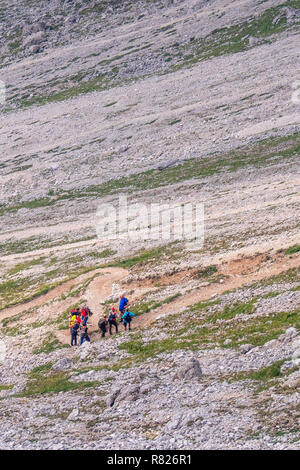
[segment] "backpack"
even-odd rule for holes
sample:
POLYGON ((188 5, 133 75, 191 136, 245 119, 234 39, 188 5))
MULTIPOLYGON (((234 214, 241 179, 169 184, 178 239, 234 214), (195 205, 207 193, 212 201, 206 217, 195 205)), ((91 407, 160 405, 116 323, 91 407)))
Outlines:
POLYGON ((125 315, 124 319, 127 323, 130 322, 131 322, 131 316, 129 312, 128 311, 125 315))
POLYGON ((105 327, 106 329, 106 320, 103 318, 101 318, 98 323, 98 327, 101 329, 105 327))
POLYGON ((92 316, 92 314, 91 310, 87 307, 85 307, 84 310, 87 316, 92 316))

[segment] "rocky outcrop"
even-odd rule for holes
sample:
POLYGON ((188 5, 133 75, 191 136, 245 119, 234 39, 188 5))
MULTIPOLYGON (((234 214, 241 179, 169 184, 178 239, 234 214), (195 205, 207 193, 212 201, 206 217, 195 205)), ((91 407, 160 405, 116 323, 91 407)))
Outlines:
POLYGON ((187 380, 201 377, 202 376, 202 372, 199 361, 197 359, 193 358, 192 358, 183 363, 175 375, 175 379, 176 378, 183 380, 187 380))
POLYGON ((70 358, 66 357, 60 359, 53 365, 51 369, 55 371, 63 371, 74 367, 75 365, 74 361, 70 358))

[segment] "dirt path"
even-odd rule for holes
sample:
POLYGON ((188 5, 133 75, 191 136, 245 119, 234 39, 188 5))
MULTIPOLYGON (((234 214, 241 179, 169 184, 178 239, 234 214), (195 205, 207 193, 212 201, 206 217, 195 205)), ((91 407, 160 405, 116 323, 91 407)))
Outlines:
MULTIPOLYGON (((210 299, 214 295, 218 295, 230 290, 244 286, 250 283, 274 276, 291 268, 298 267, 300 263, 300 254, 289 256, 279 253, 270 257, 265 253, 254 256, 242 257, 224 260, 218 267, 218 272, 224 276, 222 283, 216 282, 199 288, 181 296, 170 303, 137 317, 133 324, 134 329, 147 327, 161 316, 179 312, 199 301, 210 299)), ((89 331, 97 330, 99 317, 103 314, 105 306, 101 304, 111 295, 117 298, 122 290, 125 291, 129 289, 120 284, 128 274, 128 270, 116 267, 109 267, 100 269, 84 274, 57 287, 46 294, 26 303, 7 308, 0 313, 0 320, 22 313, 26 310, 43 305, 67 292, 71 287, 87 280, 92 279, 84 294, 87 302, 94 314, 89 321, 89 331)), ((146 283, 142 288, 139 284, 130 283, 130 289, 134 289, 134 293, 130 298, 134 303, 147 293, 158 289, 146 283)), ((55 334, 61 343, 68 344, 70 339, 68 330, 58 330, 55 334)), ((181 281, 178 278, 179 293, 181 281)), ((51 317, 51 307, 47 312, 51 317)), ((54 309, 58 308, 55 304, 54 309)))
MULTIPOLYGON (((66 282, 59 286, 51 290, 46 294, 39 297, 31 301, 6 308, 0 312, 0 321, 5 318, 20 314, 26 310, 28 310, 34 307, 38 307, 66 293, 72 287, 93 277, 97 274, 100 275, 94 281, 101 291, 101 286, 106 286, 102 288, 101 295, 97 297, 102 300, 102 290, 104 294, 106 288, 108 289, 107 282, 111 286, 112 282, 119 280, 127 275, 127 270, 120 268, 110 267, 112 268, 103 268, 78 276, 78 277, 66 282)), ((93 304, 94 295, 91 295, 91 304, 93 304)))
MULTIPOLYGON (((223 274, 229 277, 224 279, 224 283, 214 283, 182 296, 178 298, 171 303, 144 314, 137 318, 134 323, 134 327, 147 327, 157 319, 162 316, 171 313, 176 313, 198 302, 210 299, 213 294, 220 295, 226 291, 241 287, 253 282, 261 280, 281 273, 291 268, 298 267, 300 263, 300 255, 291 258, 283 257, 268 265, 261 266, 260 262, 262 258, 261 254, 249 267, 252 272, 243 274, 243 260, 237 260, 220 267, 219 271, 223 274)), ((244 261, 244 272, 247 270, 246 265, 247 261, 244 261)))
MULTIPOLYGON (((198 289, 190 293, 182 295, 171 303, 141 315, 134 320, 133 328, 146 328, 158 318, 169 313, 176 313, 197 302, 210 299, 213 294, 218 295, 230 290, 276 275, 291 268, 298 267, 300 263, 300 255, 295 255, 291 257, 279 254, 277 258, 270 261, 265 262, 266 254, 246 258, 234 259, 222 263, 219 267, 219 272, 224 275, 224 283, 216 282, 198 289)), ((89 306, 98 314, 93 316, 89 322, 90 331, 97 329, 98 320, 103 311, 104 307, 100 304, 110 295, 115 293, 117 298, 120 292, 120 287, 116 283, 126 277, 127 271, 119 268, 110 272, 106 271, 101 278, 94 279, 90 284, 85 293, 89 306)), ((152 289, 148 287, 135 289, 134 295, 130 296, 130 300, 135 302, 152 289)), ((60 341, 67 344, 69 341, 69 331, 58 331, 57 336, 60 341)))
MULTIPOLYGON (((97 277, 90 283, 85 292, 85 298, 87 299, 87 303, 92 312, 94 312, 93 316, 89 320, 88 324, 90 332, 98 328, 98 321, 104 310, 104 308, 101 304, 109 295, 114 294, 118 297, 120 290, 118 283, 127 276, 128 272, 126 269, 120 268, 105 268, 107 269, 99 270, 101 276, 97 277)), ((63 331, 56 331, 56 337, 63 343, 68 344, 70 340, 69 330, 65 330, 63 331)))

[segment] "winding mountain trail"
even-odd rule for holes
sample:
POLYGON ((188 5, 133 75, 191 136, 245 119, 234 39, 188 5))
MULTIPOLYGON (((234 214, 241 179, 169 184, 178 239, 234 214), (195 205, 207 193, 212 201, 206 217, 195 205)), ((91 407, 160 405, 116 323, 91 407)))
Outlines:
MULTIPOLYGON (((218 265, 218 272, 222 279, 209 283, 205 282, 200 287, 182 295, 170 303, 161 306, 135 318, 133 324, 133 328, 146 328, 159 318, 172 313, 177 313, 198 302, 210 299, 212 296, 219 295, 229 290, 239 288, 253 282, 262 280, 299 266, 300 260, 300 255, 287 256, 281 253, 269 257, 267 253, 254 256, 242 257, 225 261, 218 265)), ((52 301, 59 300, 60 296, 67 293, 71 287, 91 279, 84 293, 84 298, 94 314, 88 322, 90 332, 98 331, 98 320, 105 310, 104 303, 109 296, 117 299, 122 291, 127 293, 129 288, 124 282, 129 272, 126 268, 114 267, 108 267, 95 270, 68 281, 32 301, 9 307, 0 312, 0 321, 6 318, 13 317, 31 309, 42 306, 52 301)), ((129 296, 131 304, 141 300, 145 294, 159 289, 146 283, 141 288, 141 281, 130 284, 130 288, 134 292, 129 296)), ((75 299, 80 300, 80 296, 63 299, 63 301, 47 306, 47 317, 51 318, 58 310, 64 311, 73 304, 75 299)), ((69 344, 69 329, 65 330, 58 330, 54 332, 58 340, 64 344, 69 344)), ((180 280, 178 280, 178 290, 180 293, 180 280)), ((38 314, 31 315, 29 321, 38 314)))
MULTIPOLYGON (((207 285, 190 293, 181 296, 169 304, 164 305, 154 310, 140 316, 135 320, 134 325, 140 328, 142 327, 146 328, 157 319, 172 312, 177 313, 198 302, 210 299, 214 295, 220 295, 226 291, 242 287, 253 282, 262 280, 281 273, 289 269, 299 266, 300 257, 299 255, 290 259, 280 258, 268 266, 258 264, 250 267, 250 273, 243 273, 242 267, 246 268, 246 264, 242 259, 219 268, 219 271, 227 277, 222 284, 218 282, 207 285), (236 269, 235 264, 240 263, 240 269, 236 269)), ((257 259, 258 263, 262 260, 261 254, 257 259)))
MULTIPOLYGON (((97 285, 101 286, 103 282, 105 287, 108 281, 110 285, 117 280, 119 280, 127 274, 127 271, 121 268, 109 267, 111 268, 101 268, 81 275, 54 288, 47 293, 36 298, 28 302, 23 303, 3 309, 0 313, 0 321, 6 318, 14 316, 22 313, 26 310, 41 306, 53 300, 66 293, 69 289, 82 282, 84 282, 98 274, 100 279, 97 278, 97 285)), ((88 303, 93 304, 93 295, 91 295, 91 302, 88 303)))
MULTIPOLYGON (((128 272, 126 269, 120 268, 107 268, 100 271, 100 275, 95 278, 88 286, 85 292, 85 298, 87 299, 87 303, 92 312, 96 312, 89 319, 88 324, 90 331, 98 328, 98 321, 103 312, 104 308, 101 304, 109 295, 114 294, 118 295, 119 291, 114 290, 121 286, 114 285, 123 279, 127 276, 128 272)), ((68 344, 70 340, 69 330, 65 330, 63 331, 56 331, 56 337, 63 343, 68 344)))

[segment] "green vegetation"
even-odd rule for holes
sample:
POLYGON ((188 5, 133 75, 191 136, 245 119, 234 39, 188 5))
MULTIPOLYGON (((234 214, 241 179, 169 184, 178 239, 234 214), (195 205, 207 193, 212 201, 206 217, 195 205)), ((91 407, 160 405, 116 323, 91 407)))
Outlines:
POLYGON ((179 118, 174 120, 173 119, 170 123, 169 121, 169 125, 173 125, 178 123, 181 122, 181 119, 179 118))
POLYGON ((254 305, 257 300, 256 298, 255 298, 248 302, 236 302, 232 305, 234 306, 228 305, 225 306, 222 312, 219 312, 214 314, 208 315, 207 320, 212 323, 216 323, 219 320, 228 320, 234 318, 238 315, 248 314, 252 314, 254 311, 254 305))
POLYGON ((48 362, 43 365, 35 367, 31 372, 30 375, 34 377, 36 374, 40 374, 41 373, 50 371, 53 364, 52 362, 48 362))
POLYGON ((192 350, 197 349, 198 343, 197 335, 193 338, 191 334, 188 338, 181 339, 177 335, 163 340, 155 340, 145 344, 144 345, 142 339, 138 336, 130 341, 121 344, 119 348, 126 351, 131 354, 135 356, 137 361, 144 361, 150 357, 154 357, 161 353, 168 352, 172 352, 179 349, 188 349, 192 350))
POLYGON ((48 354, 57 349, 69 347, 68 345, 60 343, 58 339, 55 338, 53 339, 46 338, 39 347, 33 350, 33 354, 39 354, 43 353, 48 354))
POLYGON ((262 296, 263 299, 271 298, 276 297, 282 293, 280 292, 270 292, 262 296))
POLYGON ((273 23, 273 21, 278 15, 282 7, 287 6, 295 8, 299 8, 300 4, 299 0, 287 2, 277 6, 269 8, 259 15, 233 26, 216 29, 203 38, 194 38, 185 45, 176 47, 177 51, 174 55, 179 62, 166 72, 178 70, 185 67, 192 66, 200 61, 206 60, 211 57, 215 57, 227 54, 241 52, 250 48, 249 41, 249 37, 254 37, 259 39, 261 43, 270 42, 272 35, 280 33, 296 26, 288 24, 285 17, 273 23))
POLYGON ((40 257, 42 258, 35 259, 25 262, 16 264, 13 268, 8 271, 9 276, 10 275, 13 275, 18 273, 21 271, 31 268, 32 266, 41 264, 45 259, 45 257, 40 257))
MULTIPOLYGON (((49 282, 53 278, 58 277, 59 273, 58 269, 46 273, 48 283, 38 284, 39 280, 34 284, 31 277, 19 278, 15 280, 10 280, 0 284, 0 310, 1 310, 9 306, 15 305, 19 303, 25 303, 33 299, 46 294, 55 288, 81 275, 105 266, 106 265, 98 264, 81 267, 74 271, 73 267, 68 266, 68 269, 64 269, 63 278, 53 282, 49 282), (30 288, 31 292, 27 293, 30 288)), ((74 291, 70 292, 70 296, 76 295, 77 293, 75 289, 74 291)), ((42 279, 44 279, 43 275, 42 279)))
POLYGON ((181 249, 181 247, 175 242, 169 243, 171 244, 161 246, 148 250, 143 250, 139 252, 134 256, 123 260, 116 260, 106 265, 112 267, 116 266, 126 268, 130 268, 137 265, 142 266, 151 261, 156 261, 163 257, 166 259, 181 249))
POLYGON ((136 304, 132 304, 131 308, 133 312, 137 316, 146 313, 159 307, 165 304, 167 304, 171 302, 180 296, 181 296, 181 293, 177 293, 164 299, 160 301, 151 300, 147 302, 141 302, 136 304))
POLYGON ((217 268, 215 265, 211 265, 197 271, 197 277, 200 278, 204 277, 208 277, 218 272, 217 268))
POLYGON ((191 307, 191 311, 194 312, 199 312, 208 308, 211 306, 220 304, 221 301, 218 299, 214 300, 201 301, 195 304, 191 307))
POLYGON ((300 246, 299 244, 295 244, 297 245, 294 245, 290 247, 286 250, 285 249, 285 254, 288 255, 296 253, 300 251, 300 246))
MULTIPOLYGON (((132 340, 119 346, 122 349, 133 355, 137 361, 143 361, 151 357, 154 357, 161 353, 185 349, 196 350, 206 345, 207 348, 218 346, 226 348, 233 348, 238 347, 242 344, 249 343, 255 346, 260 346, 284 333, 288 327, 293 326, 300 328, 300 322, 299 309, 293 312, 283 312, 264 316, 254 317, 249 316, 248 320, 239 321, 238 314, 253 313, 254 298, 251 302, 245 303, 235 303, 233 307, 227 306, 220 312, 204 315, 198 317, 194 315, 192 317, 187 313, 184 317, 181 313, 180 319, 177 314, 169 318, 168 321, 161 321, 159 325, 161 331, 165 331, 169 333, 169 337, 163 340, 155 340, 148 343, 144 344, 140 335, 136 335, 132 340), (216 325, 218 319, 228 320, 220 325, 216 325), (224 344, 225 339, 231 339, 230 344, 224 344), (234 317, 236 322, 229 321, 234 317)), ((205 314, 205 307, 203 307, 205 314)))
POLYGON ((292 268, 277 275, 271 277, 267 279, 263 280, 258 283, 254 283, 253 286, 266 286, 274 284, 285 283, 293 283, 299 281, 300 281, 300 267, 296 267, 298 268, 292 268))
POLYGON ((115 101, 108 103, 105 105, 103 106, 105 107, 109 107, 117 103, 118 102, 115 101))
MULTIPOLYGON (((80 238, 81 239, 69 240, 67 237, 62 240, 54 240, 50 241, 49 239, 38 237, 30 237, 26 239, 20 240, 10 240, 0 245, 0 253, 4 255, 6 254, 19 253, 27 252, 36 250, 42 248, 48 248, 60 246, 65 244, 69 244, 96 239, 96 235, 91 235, 91 236, 80 238)), ((14 213, 17 206, 12 206, 6 209, 14 213)), ((0 210, 0 216, 6 211, 3 206, 0 210)))
POLYGON ((4 390, 8 390, 13 388, 13 385, 10 385, 0 384, 0 392, 4 390))
POLYGON ((23 98, 21 104, 24 109, 33 105, 42 105, 55 102, 58 102, 74 98, 82 94, 88 93, 94 91, 101 91, 109 87, 106 80, 110 78, 105 75, 100 76, 86 82, 82 82, 78 84, 73 86, 51 94, 44 96, 40 96, 36 95, 30 98, 23 98))
POLYGON ((29 328, 28 327, 24 327, 21 325, 17 325, 19 326, 11 327, 7 327, 3 330, 3 334, 4 334, 7 336, 15 336, 23 334, 26 334, 29 330, 29 328))
POLYGON ((265 383, 275 378, 279 377, 283 375, 280 370, 286 359, 285 359, 274 362, 269 366, 257 370, 243 371, 233 375, 229 380, 229 382, 236 381, 246 380, 250 380, 257 381, 265 383))
POLYGON ((50 369, 50 362, 44 366, 35 369, 30 373, 28 382, 25 391, 18 395, 27 397, 30 396, 47 394, 52 393, 66 392, 72 390, 83 390, 86 388, 98 386, 98 382, 73 382, 75 383, 69 381, 70 373, 62 372, 58 372, 52 373, 45 375, 50 369))
MULTIPOLYGON (((190 67, 201 61, 226 54, 242 52, 250 48, 249 41, 249 35, 259 39, 261 43, 271 42, 272 36, 289 29, 295 29, 298 25, 298 20, 289 25, 285 17, 280 18, 275 23, 274 21, 283 6, 299 8, 299 0, 294 0, 267 9, 260 14, 228 27, 216 29, 203 38, 191 37, 183 44, 176 42, 166 52, 165 48, 157 47, 156 50, 151 49, 151 53, 164 60, 167 66, 161 73, 171 73, 182 68, 190 67)), ((69 74, 67 79, 54 78, 50 84, 52 88, 48 89, 45 83, 33 92, 33 96, 25 89, 22 97, 18 96, 18 103, 20 107, 26 107, 71 99, 82 94, 109 89, 124 83, 146 77, 147 75, 142 73, 129 79, 119 73, 121 65, 126 65, 127 61, 131 59, 130 55, 146 50, 154 45, 150 43, 139 47, 130 46, 123 49, 122 53, 100 60, 97 65, 105 67, 106 72, 95 78, 91 78, 94 67, 87 70, 81 70, 74 75, 69 74), (86 82, 83 77, 90 77, 86 82)), ((19 32, 5 38, 11 53, 16 54, 23 50, 19 32)), ((98 4, 94 7, 78 8, 83 17, 92 13, 99 13, 105 10, 106 6, 98 4)), ((177 34, 173 24, 159 28, 154 32, 155 36, 163 33, 167 35, 177 34)), ((79 57, 74 57, 68 65, 62 66, 61 70, 72 64, 79 57)), ((100 52, 94 52, 88 57, 101 55, 100 52)), ((61 25, 57 24, 51 29, 59 29, 61 25)), ((11 100, 17 96, 11 96, 11 100)))
POLYGON ((200 179, 215 175, 222 172, 234 172, 248 166, 252 166, 259 167, 266 164, 270 161, 274 161, 274 157, 286 160, 299 154, 300 150, 300 133, 296 133, 292 135, 284 137, 264 139, 260 142, 244 148, 231 151, 226 154, 211 156, 199 159, 190 159, 182 164, 159 171, 154 169, 120 178, 115 180, 110 180, 99 185, 94 185, 78 190, 61 190, 59 199, 49 197, 39 199, 10 206, 3 206, 0 210, 0 216, 6 212, 14 212, 23 207, 31 206, 32 209, 38 207, 51 206, 56 204, 65 199, 76 199, 88 197, 94 197, 98 198, 108 194, 117 193, 120 189, 129 191, 146 190, 181 182, 191 179, 200 179))

